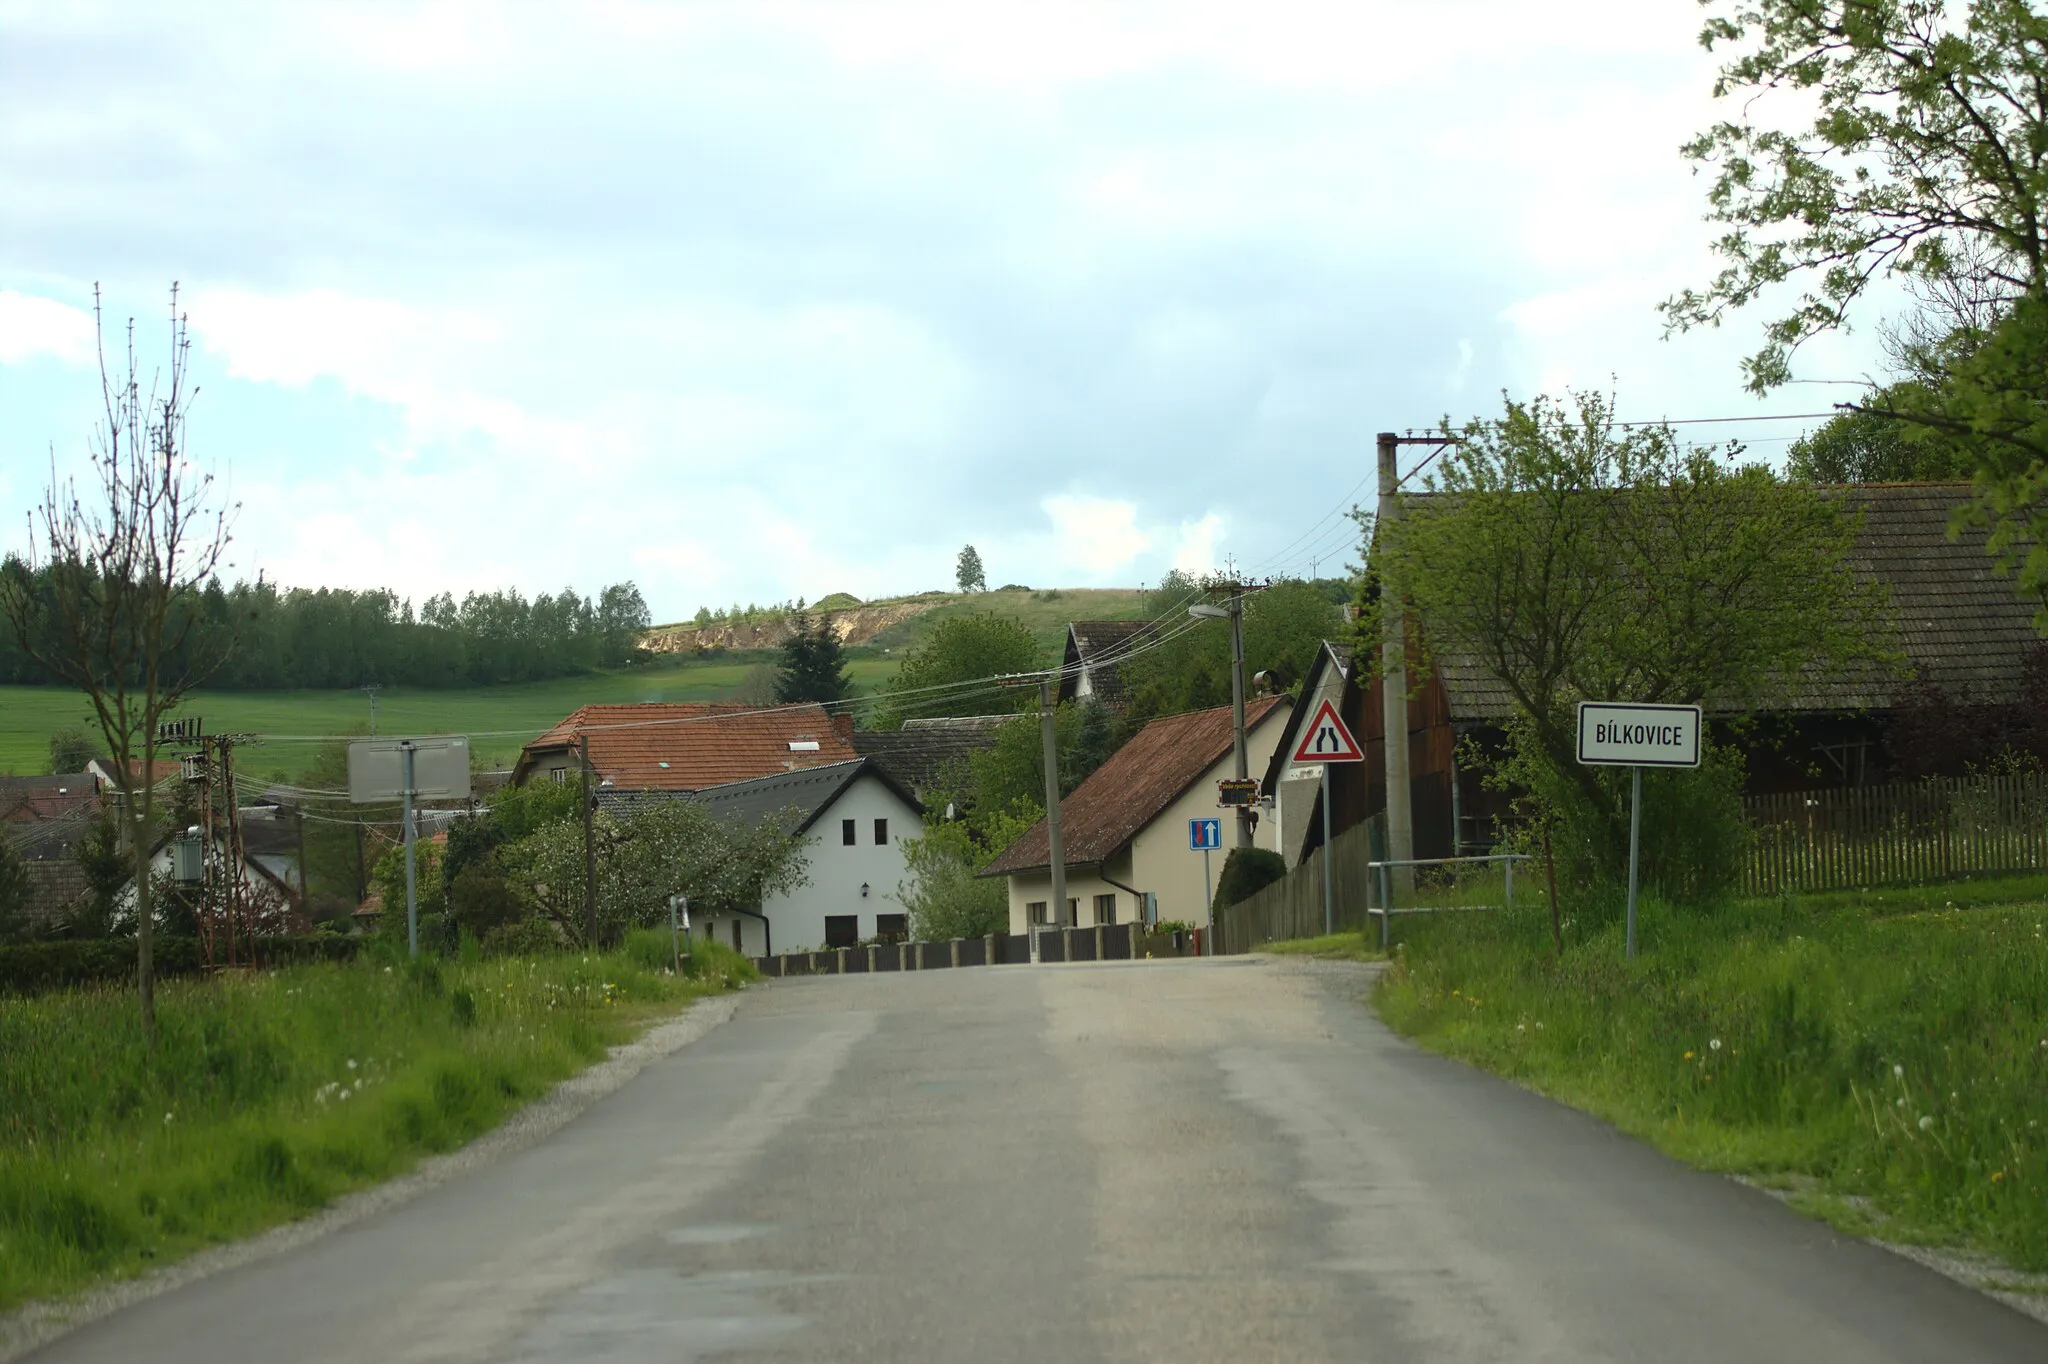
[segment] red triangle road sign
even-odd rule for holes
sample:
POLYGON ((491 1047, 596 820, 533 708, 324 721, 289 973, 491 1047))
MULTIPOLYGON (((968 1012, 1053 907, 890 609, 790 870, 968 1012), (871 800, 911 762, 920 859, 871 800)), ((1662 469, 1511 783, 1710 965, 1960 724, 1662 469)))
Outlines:
POLYGON ((1301 732, 1302 737, 1292 755, 1292 762, 1307 764, 1359 762, 1364 760, 1364 754, 1340 716, 1333 701, 1325 699, 1320 705, 1310 721, 1301 732))

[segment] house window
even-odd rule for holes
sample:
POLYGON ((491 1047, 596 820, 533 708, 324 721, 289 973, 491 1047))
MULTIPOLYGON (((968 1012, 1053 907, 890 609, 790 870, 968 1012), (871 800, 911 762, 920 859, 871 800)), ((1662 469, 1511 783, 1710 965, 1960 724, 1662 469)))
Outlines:
POLYGON ((874 823, 874 843, 879 846, 888 844, 888 820, 884 818, 875 818, 874 823))
POLYGON ((859 944, 858 915, 832 915, 824 918, 827 949, 850 948, 859 944))
POLYGON ((1114 925, 1116 921, 1116 896, 1112 894, 1099 894, 1094 897, 1095 924, 1100 925, 1114 925))
POLYGON ((900 942, 908 939, 907 914, 878 914, 877 919, 877 935, 886 942, 900 942))
POLYGON ((559 767, 551 770, 551 778, 554 783, 559 784, 566 782, 568 775, 568 769, 559 767))
POLYGON ((857 822, 854 818, 842 819, 842 841, 844 846, 854 846, 857 842, 857 822))
POLYGON ((1047 922, 1047 901, 1027 902, 1028 923, 1035 926, 1044 926, 1047 922))

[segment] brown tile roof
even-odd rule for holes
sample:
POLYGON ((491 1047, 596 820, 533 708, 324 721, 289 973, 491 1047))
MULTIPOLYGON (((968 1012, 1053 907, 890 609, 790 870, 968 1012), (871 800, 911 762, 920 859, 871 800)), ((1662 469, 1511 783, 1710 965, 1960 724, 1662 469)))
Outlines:
MULTIPOLYGON (((1232 750, 1232 710, 1226 707, 1160 718, 1150 723, 1060 803, 1064 852, 1068 865, 1094 865, 1113 857, 1208 769, 1232 750)), ((1042 818, 984 870, 985 876, 1044 868, 1050 864, 1047 827, 1042 818)), ((1248 730, 1291 700, 1286 696, 1269 696, 1246 702, 1248 730)))
MULTIPOLYGON (((2010 702, 2019 698, 2024 654, 2041 640, 2032 623, 2038 604, 2023 597, 2011 575, 1999 575, 1981 530, 1967 530, 1952 540, 1948 533, 1952 515, 1970 500, 1968 483, 1859 484, 1830 490, 1863 517, 1853 560, 1857 572, 1881 581, 1889 592, 1898 641, 1914 678, 1979 702, 2010 702)), ((1764 701, 1763 708, 1779 712, 1889 709, 1906 680, 1863 667, 1832 678, 1807 679, 1764 701)), ((1507 690, 1476 658, 1446 652, 1434 660, 1457 720, 1501 718, 1513 712, 1507 690)))
POLYGON ((541 755, 574 749, 579 734, 587 732, 592 765, 599 780, 609 779, 618 790, 694 790, 796 769, 852 760, 860 756, 828 711, 814 703, 764 709, 736 703, 586 705, 524 747, 514 771, 514 781, 523 780, 541 755))
POLYGON ((1071 622, 1063 662, 1060 697, 1070 699, 1076 696, 1081 667, 1089 671, 1094 695, 1107 704, 1120 705, 1126 696, 1118 664, 1157 632, 1160 621, 1140 619, 1131 620, 1071 622))
POLYGON ((0 822, 37 823, 60 819, 96 809, 100 799, 98 781, 90 772, 52 776, 12 777, 0 776, 0 822))

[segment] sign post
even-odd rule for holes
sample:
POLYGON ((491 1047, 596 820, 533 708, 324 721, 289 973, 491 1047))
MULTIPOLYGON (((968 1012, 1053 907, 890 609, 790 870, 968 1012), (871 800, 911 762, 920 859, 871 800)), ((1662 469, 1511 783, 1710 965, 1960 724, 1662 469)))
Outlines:
POLYGON ((410 956, 418 957, 417 910, 415 867, 415 802, 417 798, 456 799, 468 797, 471 791, 468 741, 466 737, 434 739, 367 740, 351 742, 348 749, 349 796, 352 803, 379 803, 395 798, 402 798, 407 898, 408 943, 410 956))
POLYGON ((1626 922, 1626 957, 1635 957, 1639 871, 1641 776, 1644 766, 1696 768, 1700 765, 1701 708, 1694 705, 1669 705, 1581 702, 1578 709, 1578 761, 1585 765, 1628 766, 1631 770, 1630 840, 1626 922))
POLYGON ((1319 764, 1320 793, 1323 833, 1323 874, 1325 935, 1334 933, 1333 850, 1331 830, 1331 798, 1330 767, 1334 764, 1364 761, 1364 753, 1340 717, 1334 702, 1325 699, 1304 730, 1291 759, 1296 764, 1319 764))
POLYGON ((689 926, 686 896, 672 894, 669 898, 669 915, 671 922, 673 956, 675 973, 680 976, 682 972, 682 947, 683 935, 689 926), (680 909, 680 926, 677 920, 680 909))
POLYGON ((1210 919, 1211 955, 1214 955, 1214 943, 1216 926, 1213 915, 1214 898, 1210 862, 1210 851, 1221 846, 1221 818, 1193 818, 1189 820, 1189 846, 1191 850, 1200 850, 1203 855, 1206 912, 1210 919))

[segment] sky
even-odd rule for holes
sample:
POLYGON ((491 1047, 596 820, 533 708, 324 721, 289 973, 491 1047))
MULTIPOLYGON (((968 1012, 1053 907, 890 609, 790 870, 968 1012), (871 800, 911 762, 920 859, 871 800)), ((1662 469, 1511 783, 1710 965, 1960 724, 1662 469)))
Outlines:
MULTIPOLYGON (((1759 400, 1743 392, 1738 359, 1759 345, 1762 310, 1718 330, 1665 339, 1656 303, 1713 271, 1704 189, 1678 146, 1727 109, 1715 103, 1692 0, 1342 0, 1338 3, 860 2, 122 4, 0 3, 0 552, 28 548, 26 517, 51 477, 80 471, 100 408, 91 306, 97 282, 113 336, 132 315, 145 364, 161 364, 172 280, 194 337, 190 452, 237 505, 231 576, 431 594, 639 585, 658 622, 732 604, 950 588, 959 547, 976 544, 992 585, 1132 585, 1227 565, 1255 575, 1338 573, 1356 554, 1344 507, 1370 492, 1375 433, 1497 413, 1503 394, 1611 391, 1624 418, 1752 417, 1821 411, 1853 390, 1799 385, 1759 400)), ((1873 371, 1874 343, 1857 334, 1802 351, 1801 376, 1840 383, 1873 371)), ((1756 420, 1695 429, 1774 460, 1810 421, 1756 420)))

